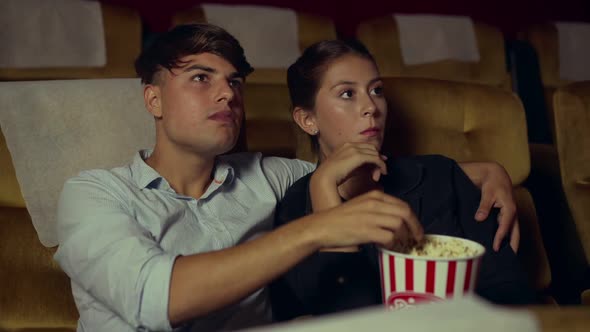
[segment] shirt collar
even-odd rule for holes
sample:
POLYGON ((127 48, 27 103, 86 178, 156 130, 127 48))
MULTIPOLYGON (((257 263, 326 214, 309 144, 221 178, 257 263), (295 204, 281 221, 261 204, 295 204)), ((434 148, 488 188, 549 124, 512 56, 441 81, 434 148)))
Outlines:
POLYGON ((226 186, 232 183, 235 177, 234 169, 230 162, 224 158, 217 158, 214 167, 213 178, 211 183, 205 192, 201 197, 201 199, 207 198, 214 192, 220 189, 221 187, 226 186))
MULTIPOLYGON (((139 188, 154 188, 162 190, 172 190, 168 182, 154 169, 144 161, 152 154, 153 150, 151 149, 144 149, 135 154, 131 167, 132 177, 139 188)), ((205 193, 201 198, 205 198, 220 187, 231 183, 234 178, 234 169, 230 162, 224 159, 218 159, 216 161, 213 172, 214 176, 212 181, 205 193)))
POLYGON ((137 186, 143 189, 147 187, 154 188, 163 189, 162 186, 170 187, 166 180, 154 169, 144 161, 152 154, 153 150, 151 149, 146 149, 142 150, 135 154, 131 167, 130 165, 133 180, 136 182, 137 186))

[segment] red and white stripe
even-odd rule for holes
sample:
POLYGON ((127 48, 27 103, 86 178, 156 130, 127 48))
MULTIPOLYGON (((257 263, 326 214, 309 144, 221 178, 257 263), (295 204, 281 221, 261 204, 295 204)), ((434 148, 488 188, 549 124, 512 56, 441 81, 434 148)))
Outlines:
POLYGON ((449 298, 473 292, 480 263, 480 258, 456 261, 416 260, 403 257, 395 257, 382 252, 380 253, 380 263, 383 301, 384 299, 384 303, 391 293, 406 292, 426 293, 434 295, 440 298, 449 298))

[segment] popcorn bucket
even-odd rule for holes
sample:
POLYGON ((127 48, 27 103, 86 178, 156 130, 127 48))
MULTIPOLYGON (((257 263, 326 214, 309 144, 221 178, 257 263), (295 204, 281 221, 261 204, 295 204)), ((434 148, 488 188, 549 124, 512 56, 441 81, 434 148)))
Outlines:
POLYGON ((447 255, 442 257, 437 257, 423 255, 412 255, 400 253, 380 248, 379 260, 383 303, 391 310, 397 310, 421 304, 435 302, 449 298, 457 297, 473 293, 476 285, 481 259, 486 250, 481 244, 465 239, 440 235, 425 235, 425 240, 443 245, 433 249, 438 250, 452 248, 455 252, 438 252, 436 256, 447 255), (461 250, 461 254, 456 253, 461 250))

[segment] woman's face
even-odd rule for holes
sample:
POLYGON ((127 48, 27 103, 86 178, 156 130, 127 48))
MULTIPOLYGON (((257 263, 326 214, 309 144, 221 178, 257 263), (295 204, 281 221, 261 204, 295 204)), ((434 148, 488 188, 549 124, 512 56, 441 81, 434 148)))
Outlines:
POLYGON ((383 84, 381 80, 377 69, 373 62, 357 55, 346 55, 329 64, 323 76, 320 87, 316 95, 315 108, 311 115, 318 132, 318 138, 321 156, 328 156, 346 142, 364 142, 372 144, 380 151, 383 140, 387 109, 386 101, 383 95, 382 88, 383 84))

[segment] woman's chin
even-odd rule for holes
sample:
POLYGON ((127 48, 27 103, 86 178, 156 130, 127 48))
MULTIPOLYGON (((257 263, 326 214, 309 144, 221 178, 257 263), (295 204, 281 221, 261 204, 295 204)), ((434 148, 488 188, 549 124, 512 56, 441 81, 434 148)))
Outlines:
POLYGON ((379 152, 382 146, 382 138, 380 137, 376 137, 369 137, 363 142, 371 144, 372 144, 379 152))

